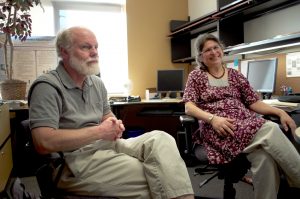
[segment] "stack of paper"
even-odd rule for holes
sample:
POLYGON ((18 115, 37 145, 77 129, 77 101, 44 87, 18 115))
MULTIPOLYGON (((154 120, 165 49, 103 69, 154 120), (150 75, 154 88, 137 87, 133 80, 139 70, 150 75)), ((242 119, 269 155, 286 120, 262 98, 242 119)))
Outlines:
POLYGON ((263 102, 272 106, 280 108, 286 111, 291 111, 298 110, 300 109, 300 105, 299 103, 285 102, 278 101, 277 99, 269 99, 267 100, 263 100, 263 102))

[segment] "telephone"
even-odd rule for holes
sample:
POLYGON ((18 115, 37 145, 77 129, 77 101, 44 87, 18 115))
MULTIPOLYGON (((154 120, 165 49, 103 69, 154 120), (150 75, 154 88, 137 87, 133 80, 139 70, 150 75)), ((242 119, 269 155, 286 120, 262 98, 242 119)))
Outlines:
POLYGON ((128 102, 140 102, 141 101, 141 97, 139 96, 128 96, 127 99, 128 102))
POLYGON ((113 103, 114 102, 127 102, 127 97, 115 96, 112 97, 111 98, 110 96, 109 101, 113 103))
POLYGON ((112 105, 115 102, 140 102, 141 100, 140 96, 127 96, 129 97, 121 96, 113 96, 109 98, 109 101, 112 105))

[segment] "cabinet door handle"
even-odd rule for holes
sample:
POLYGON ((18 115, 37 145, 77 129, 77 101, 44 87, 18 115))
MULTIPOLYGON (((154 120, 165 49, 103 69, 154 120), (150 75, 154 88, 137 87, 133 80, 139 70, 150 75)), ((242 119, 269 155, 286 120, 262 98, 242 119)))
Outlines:
POLYGON ((4 154, 4 151, 1 151, 1 156, 4 156, 5 152, 4 154))

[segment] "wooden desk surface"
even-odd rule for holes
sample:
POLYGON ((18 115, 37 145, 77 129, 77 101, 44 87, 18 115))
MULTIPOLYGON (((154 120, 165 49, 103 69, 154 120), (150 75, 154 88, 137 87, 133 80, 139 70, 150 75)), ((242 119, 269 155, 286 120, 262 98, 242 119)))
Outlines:
POLYGON ((11 111, 28 109, 28 105, 27 101, 23 100, 6 100, 8 101, 4 101, 4 103, 8 104, 10 112, 11 111))
POLYGON ((161 104, 180 103, 182 102, 182 99, 171 98, 169 99, 154 99, 148 100, 144 99, 139 102, 115 102, 111 103, 111 106, 125 105, 129 105, 144 104, 161 104))

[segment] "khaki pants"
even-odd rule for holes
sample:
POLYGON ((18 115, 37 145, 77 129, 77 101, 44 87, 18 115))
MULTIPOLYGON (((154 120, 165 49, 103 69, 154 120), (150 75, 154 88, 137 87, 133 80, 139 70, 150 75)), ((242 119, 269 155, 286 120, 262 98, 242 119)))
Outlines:
POLYGON ((63 174, 58 186, 70 192, 83 195, 90 195, 113 196, 120 198, 136 199, 134 198, 147 199, 152 198, 156 199, 165 198, 172 198, 188 194, 194 194, 185 163, 180 156, 174 138, 165 132, 159 131, 153 131, 134 138, 126 139, 121 139, 114 142, 101 140, 66 155, 66 159, 67 165, 64 170, 63 174))
POLYGON ((248 153, 247 158, 252 163, 251 170, 253 174, 253 179, 254 191, 255 199, 273 199, 277 198, 277 192, 278 194, 280 180, 279 169, 281 170, 286 177, 290 185, 291 186, 300 188, 300 156, 299 154, 293 145, 284 134, 276 123, 270 122, 266 122, 257 133, 251 143, 245 148, 243 152, 248 153))

